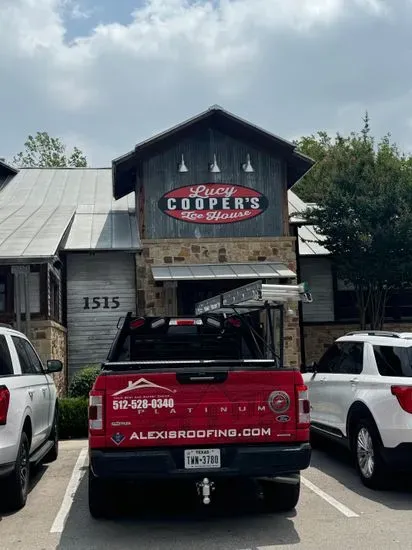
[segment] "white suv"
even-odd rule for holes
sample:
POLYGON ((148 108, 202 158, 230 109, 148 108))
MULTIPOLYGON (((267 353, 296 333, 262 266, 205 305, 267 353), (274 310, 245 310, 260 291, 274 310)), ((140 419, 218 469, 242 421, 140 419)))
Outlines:
POLYGON ((30 466, 43 462, 51 462, 57 459, 58 451, 58 425, 57 390, 50 374, 61 371, 63 366, 60 361, 47 361, 47 368, 44 368, 35 350, 24 334, 0 325, 0 499, 0 505, 15 509, 19 509, 25 505, 28 493, 30 466))
POLYGON ((369 488, 380 488, 385 486, 387 472, 403 470, 412 472, 412 333, 401 333, 378 331, 356 331, 339 338, 324 354, 320 361, 304 369, 303 377, 308 387, 311 406, 311 429, 313 438, 323 436, 347 445, 353 453, 361 480, 369 488))

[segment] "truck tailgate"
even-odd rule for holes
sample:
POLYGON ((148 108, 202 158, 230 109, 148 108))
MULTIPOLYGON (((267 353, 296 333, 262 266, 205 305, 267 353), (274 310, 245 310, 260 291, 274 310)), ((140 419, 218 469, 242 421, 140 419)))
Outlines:
POLYGON ((296 385, 302 382, 295 370, 234 370, 214 369, 200 372, 192 369, 175 370, 171 372, 153 372, 110 373, 104 377, 105 445, 109 447, 120 447, 125 448, 222 444, 284 443, 297 440, 297 408, 296 385))

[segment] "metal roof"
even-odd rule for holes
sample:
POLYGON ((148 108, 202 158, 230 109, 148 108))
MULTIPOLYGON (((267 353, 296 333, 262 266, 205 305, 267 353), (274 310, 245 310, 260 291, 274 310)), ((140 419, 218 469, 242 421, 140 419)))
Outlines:
POLYGON ((302 256, 325 255, 329 255, 329 251, 322 245, 323 236, 318 233, 313 225, 306 225, 301 212, 304 212, 308 205, 297 196, 293 191, 289 190, 288 193, 288 201, 290 221, 293 223, 301 223, 305 225, 301 225, 298 229, 299 243, 299 255, 302 256))
POLYGON ((239 263, 176 265, 164 266, 152 266, 152 273, 155 281, 179 280, 199 280, 222 279, 245 279, 268 278, 272 279, 287 278, 295 278, 296 274, 283 264, 276 262, 256 262, 252 263, 239 263))
POLYGON ((54 257, 60 248, 67 250, 128 250, 141 248, 135 216, 134 193, 116 201, 112 197, 111 168, 95 169, 82 168, 78 169, 28 169, 20 170, 0 191, 0 260, 41 261, 54 257))
MULTIPOLYGON (((0 261, 46 261, 55 255, 60 248, 70 251, 105 250, 137 250, 141 248, 136 217, 134 192, 121 199, 115 200, 112 195, 112 174, 110 168, 44 169, 22 169, 13 177, 0 186, 0 261)), ((322 237, 318 235, 312 226, 303 226, 298 229, 300 253, 303 256, 314 255, 327 255, 328 251, 321 244, 322 237)), ((303 211, 306 206, 293 192, 288 191, 289 211, 293 221, 298 221, 298 213, 303 211)))

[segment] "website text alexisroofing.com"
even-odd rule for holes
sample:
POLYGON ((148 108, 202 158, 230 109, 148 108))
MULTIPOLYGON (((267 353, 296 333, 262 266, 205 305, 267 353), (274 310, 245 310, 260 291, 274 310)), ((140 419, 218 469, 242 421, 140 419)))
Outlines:
POLYGON ((204 430, 190 430, 168 431, 160 431, 134 432, 129 439, 145 440, 168 439, 190 439, 225 438, 248 437, 254 437, 271 436, 271 428, 245 428, 240 430, 232 429, 222 429, 216 430, 212 429, 204 430))

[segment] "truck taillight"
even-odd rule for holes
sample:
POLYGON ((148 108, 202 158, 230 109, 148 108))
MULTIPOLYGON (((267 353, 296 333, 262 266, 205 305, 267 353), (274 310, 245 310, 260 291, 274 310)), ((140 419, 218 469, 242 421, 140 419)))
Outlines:
POLYGON ((103 430, 103 396, 101 393, 93 392, 89 396, 89 414, 88 412, 89 420, 89 430, 103 430))
POLYGON ((10 400, 10 393, 7 387, 5 386, 0 386, 0 425, 5 425, 7 422, 7 418, 10 400))
POLYGON ((139 318, 130 322, 130 325, 129 325, 131 329, 136 329, 142 327, 145 323, 145 319, 143 318, 139 318))
POLYGON ((297 385, 296 388, 296 393, 298 413, 298 428, 306 428, 310 426, 310 404, 308 396, 308 389, 306 385, 297 385))
POLYGON ((409 413, 412 413, 412 386, 391 386, 391 393, 397 397, 399 403, 403 410, 409 413))

